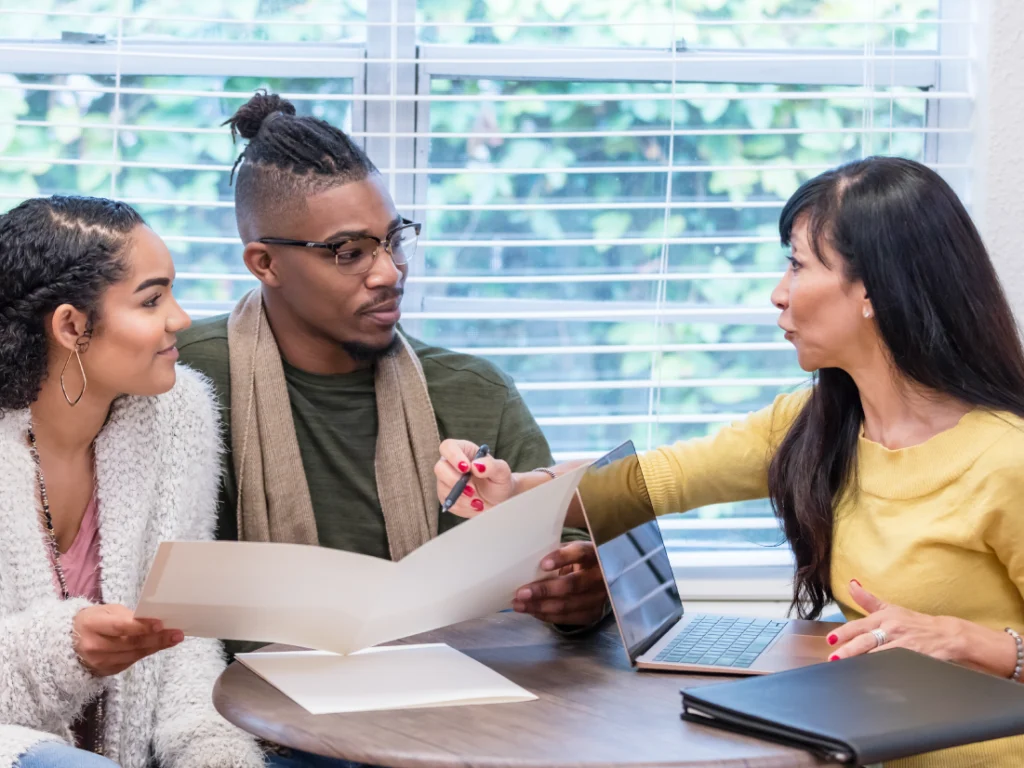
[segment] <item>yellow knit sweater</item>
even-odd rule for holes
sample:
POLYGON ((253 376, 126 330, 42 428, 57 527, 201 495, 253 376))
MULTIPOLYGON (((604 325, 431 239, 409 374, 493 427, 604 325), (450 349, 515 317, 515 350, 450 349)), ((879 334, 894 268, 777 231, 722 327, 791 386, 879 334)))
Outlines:
MULTIPOLYGON (((957 616, 999 631, 1006 627, 1024 631, 1024 419, 978 409, 966 414, 956 426, 915 447, 892 451, 861 437, 857 450, 857 488, 845 494, 836 511, 831 573, 833 593, 849 620, 863 615, 850 598, 847 585, 854 577, 881 600, 926 614, 957 616)), ((767 408, 704 439, 682 442, 641 455, 640 461, 650 498, 657 514, 680 512, 711 504, 766 497, 768 461, 806 400, 806 392, 781 397, 767 408)), ((889 764, 903 768, 1024 768, 1024 736, 938 752, 889 764)))

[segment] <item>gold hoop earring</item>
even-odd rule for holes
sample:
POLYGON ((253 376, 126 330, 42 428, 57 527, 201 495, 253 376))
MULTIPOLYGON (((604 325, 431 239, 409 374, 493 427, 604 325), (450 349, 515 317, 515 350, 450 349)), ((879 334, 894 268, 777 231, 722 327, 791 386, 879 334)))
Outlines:
POLYGON ((62 392, 70 407, 74 407, 80 402, 86 391, 87 385, 87 377, 81 359, 79 351, 79 345, 77 342, 74 349, 67 359, 61 371, 60 378, 60 384, 62 392), (72 357, 76 357, 83 381, 82 390, 73 401, 68 395, 64 379, 65 373, 72 357))

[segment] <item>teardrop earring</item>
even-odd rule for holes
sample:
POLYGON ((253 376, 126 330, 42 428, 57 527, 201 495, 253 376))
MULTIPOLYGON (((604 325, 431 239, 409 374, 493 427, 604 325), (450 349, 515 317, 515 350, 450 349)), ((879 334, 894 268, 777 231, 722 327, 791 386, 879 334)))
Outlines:
POLYGON ((81 359, 79 350, 80 346, 80 341, 68 357, 61 371, 60 378, 60 384, 62 392, 70 407, 74 407, 80 402, 86 391, 87 385, 87 377, 81 359), (70 362, 72 357, 76 357, 83 382, 81 390, 77 397, 73 400, 69 397, 64 380, 66 370, 70 362))

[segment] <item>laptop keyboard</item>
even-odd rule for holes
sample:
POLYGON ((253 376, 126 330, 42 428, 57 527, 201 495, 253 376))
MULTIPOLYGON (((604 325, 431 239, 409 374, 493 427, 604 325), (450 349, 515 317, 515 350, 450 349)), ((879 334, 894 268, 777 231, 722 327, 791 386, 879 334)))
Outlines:
POLYGON ((738 617, 710 616, 701 616, 687 625, 656 657, 655 661, 672 663, 737 668, 748 668, 786 626, 788 621, 738 617))

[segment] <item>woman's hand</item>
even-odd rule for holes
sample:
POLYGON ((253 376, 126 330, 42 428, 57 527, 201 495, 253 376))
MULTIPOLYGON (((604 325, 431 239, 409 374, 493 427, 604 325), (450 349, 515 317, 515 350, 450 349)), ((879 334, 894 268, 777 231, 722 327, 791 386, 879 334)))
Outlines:
POLYGON ((136 619, 132 611, 121 605, 98 605, 85 608, 78 612, 73 621, 74 648, 83 666, 97 677, 116 675, 144 657, 176 645, 184 639, 183 633, 177 630, 164 630, 161 621, 150 619, 136 619))
POLYGON ((472 477, 459 500, 453 505, 450 511, 463 517, 472 517, 516 494, 515 477, 507 463, 488 455, 474 460, 478 446, 468 441, 448 439, 440 444, 441 458, 434 467, 439 501, 443 503, 450 491, 466 471, 472 471, 472 477))
POLYGON ((542 561, 541 568, 546 571, 556 573, 555 577, 526 585, 518 590, 513 601, 514 610, 532 615, 542 621, 562 625, 588 626, 601 619, 604 614, 608 596, 593 543, 588 541, 578 541, 565 544, 542 561))
POLYGON ((1016 642, 1006 633, 989 629, 965 620, 949 616, 934 616, 887 604, 866 590, 855 580, 850 583, 850 596, 868 615, 864 618, 844 624, 828 636, 828 642, 836 648, 828 660, 833 661, 896 647, 905 648, 945 661, 949 661, 1008 678, 1013 672, 1016 656, 1016 642), (887 639, 882 645, 872 633, 875 628, 883 631, 887 639))

